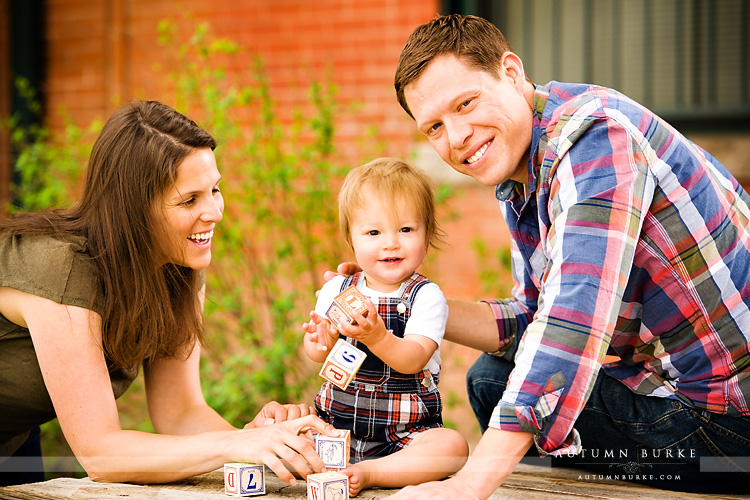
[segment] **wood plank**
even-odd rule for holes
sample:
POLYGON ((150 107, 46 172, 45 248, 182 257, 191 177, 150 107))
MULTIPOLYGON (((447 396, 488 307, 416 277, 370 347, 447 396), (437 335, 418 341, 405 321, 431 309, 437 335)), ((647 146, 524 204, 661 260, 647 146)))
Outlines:
MULTIPOLYGON (((520 464, 506 483, 492 495, 491 500, 654 500, 727 500, 750 499, 750 495, 711 495, 664 491, 637 484, 601 479, 586 472, 524 464, 520 464)), ((85 479, 61 478, 39 483, 0 488, 0 498, 11 500, 120 500, 124 498, 169 500, 228 499, 224 493, 223 470, 219 470, 174 483, 148 486, 114 483, 98 483, 85 479)), ((267 500, 290 499, 307 500, 306 483, 300 480, 295 486, 289 486, 267 470, 266 478, 267 494, 259 497, 267 500)), ((360 493, 356 498, 360 500, 378 500, 390 496, 395 490, 385 489, 371 489, 360 493)))

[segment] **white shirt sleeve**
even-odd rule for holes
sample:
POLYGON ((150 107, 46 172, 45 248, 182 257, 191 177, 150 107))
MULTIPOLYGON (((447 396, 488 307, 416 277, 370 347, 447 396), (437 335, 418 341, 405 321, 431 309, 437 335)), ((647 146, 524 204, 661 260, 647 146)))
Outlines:
POLYGON ((425 336, 435 341, 438 346, 440 346, 443 338, 448 315, 448 307, 446 299, 437 284, 433 283, 428 283, 421 288, 417 294, 413 303, 410 318, 406 325, 405 335, 414 334, 425 336))
POLYGON ((333 302, 335 296, 339 294, 341 290, 341 287, 345 278, 346 277, 338 275, 333 278, 324 284, 319 293, 315 308, 315 312, 326 319, 326 313, 328 309, 333 302))

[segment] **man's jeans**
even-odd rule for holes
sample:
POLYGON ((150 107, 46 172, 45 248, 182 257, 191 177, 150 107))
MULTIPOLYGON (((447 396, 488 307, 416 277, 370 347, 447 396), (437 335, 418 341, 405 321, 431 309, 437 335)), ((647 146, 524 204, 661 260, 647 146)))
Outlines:
MULTIPOLYGON (((750 418, 736 415, 722 415, 692 408, 676 400, 634 394, 625 385, 600 371, 589 399, 575 425, 581 437, 583 451, 575 457, 550 458, 552 466, 585 469, 580 476, 582 480, 620 479, 672 490, 699 492, 750 492, 750 418)), ((482 354, 468 372, 467 381, 469 400, 484 433, 495 406, 502 396, 513 364, 504 358, 482 354)), ((533 447, 529 455, 537 453, 533 447)))

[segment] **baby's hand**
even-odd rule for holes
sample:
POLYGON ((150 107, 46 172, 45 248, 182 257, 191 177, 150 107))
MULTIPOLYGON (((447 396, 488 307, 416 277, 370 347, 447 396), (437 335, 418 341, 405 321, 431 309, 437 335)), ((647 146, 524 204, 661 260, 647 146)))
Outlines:
POLYGON ((305 337, 305 342, 309 342, 314 345, 314 348, 319 351, 328 351, 329 345, 333 345, 339 334, 331 327, 330 321, 322 317, 313 310, 310 314, 311 322, 303 324, 303 330, 306 332, 305 337))
POLYGON ((368 298, 366 302, 368 308, 367 317, 356 311, 352 311, 352 316, 355 321, 355 324, 342 324, 339 328, 342 334, 359 341, 372 348, 390 334, 386 327, 383 319, 378 313, 376 308, 372 301, 368 298))

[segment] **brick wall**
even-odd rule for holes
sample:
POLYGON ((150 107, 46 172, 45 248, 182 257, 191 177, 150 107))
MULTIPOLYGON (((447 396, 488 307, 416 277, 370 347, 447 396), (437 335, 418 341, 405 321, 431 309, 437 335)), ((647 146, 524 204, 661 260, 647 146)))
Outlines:
MULTIPOLYGON (((344 114, 337 124, 338 145, 350 154, 372 125, 376 126, 386 155, 407 156, 420 140, 413 123, 397 104, 393 88, 393 74, 400 51, 412 29, 438 14, 439 0, 320 0, 312 3, 295 0, 148 0, 47 0, 47 36, 48 48, 46 98, 49 124, 59 128, 62 119, 56 111, 64 108, 79 125, 87 125, 95 118, 105 119, 123 102, 132 98, 157 99, 172 105, 162 71, 174 58, 156 43, 158 23, 164 19, 181 22, 186 11, 195 19, 209 23, 215 36, 228 38, 247 50, 247 57, 229 69, 238 73, 246 70, 255 52, 263 59, 275 102, 285 111, 305 103, 310 81, 332 81, 338 89, 337 98, 342 104, 360 103, 356 114, 344 114)), ((454 207, 460 218, 443 223, 450 245, 430 255, 425 270, 451 297, 479 298, 478 263, 468 246, 471 239, 482 235, 493 249, 508 243, 508 235, 491 190, 475 183, 457 188, 454 207)), ((476 352, 455 345, 444 347, 445 373, 443 388, 455 403, 446 406, 446 417, 474 442, 479 437, 463 388, 464 374, 476 352)), ((120 405, 127 406, 127 396, 120 405)))
MULTIPOLYGON (((230 38, 246 51, 231 63, 228 69, 239 73, 247 70, 255 53, 263 59, 274 97, 282 112, 305 104, 310 81, 332 81, 337 87, 337 99, 345 105, 356 102, 359 108, 356 114, 343 114, 337 126, 338 141, 343 150, 351 152, 372 125, 376 126, 387 155, 407 156, 420 139, 412 121, 397 104, 392 84, 397 59, 408 36, 416 26, 434 17, 439 9, 438 0, 418 0, 407 2, 392 0, 325 0, 304 3, 297 0, 234 0, 228 3, 209 0, 149 0, 47 0, 47 20, 48 66, 45 92, 49 123, 54 127, 61 126, 62 115, 57 111, 63 109, 80 125, 86 125, 96 118, 104 119, 123 102, 132 98, 158 99, 172 105, 165 73, 174 56, 156 43, 158 22, 167 19, 178 24, 182 30, 192 30, 186 12, 196 21, 209 23, 213 36, 230 38)), ((466 252, 468 240, 480 234, 487 234, 486 221, 499 230, 490 232, 491 245, 496 246, 507 243, 507 230, 499 222, 499 212, 491 191, 475 186, 461 189, 457 196, 459 221, 445 224, 451 244, 429 261, 436 278, 451 295, 475 297, 477 264, 466 252)))
POLYGON ((209 23, 215 36, 229 38, 248 50, 246 59, 237 61, 242 66, 230 69, 243 72, 255 53, 263 59, 276 101, 285 109, 304 103, 308 82, 330 80, 338 87, 338 98, 344 103, 359 101, 361 108, 356 121, 343 119, 338 128, 341 137, 347 140, 361 135, 367 125, 375 124, 388 142, 389 154, 406 154, 414 132, 410 121, 396 103, 392 86, 393 71, 402 46, 412 29, 434 16, 438 10, 438 0, 403 2, 392 0, 359 1, 349 0, 326 0, 305 3, 294 0, 240 0, 221 2, 209 0, 155 1, 133 0, 49 0, 47 28, 49 48, 47 98, 50 111, 63 107, 85 124, 94 118, 107 116, 122 101, 133 97, 164 99, 164 75, 154 73, 154 66, 164 66, 170 58, 156 42, 157 24, 164 19, 180 22, 187 11, 197 20, 209 23))

